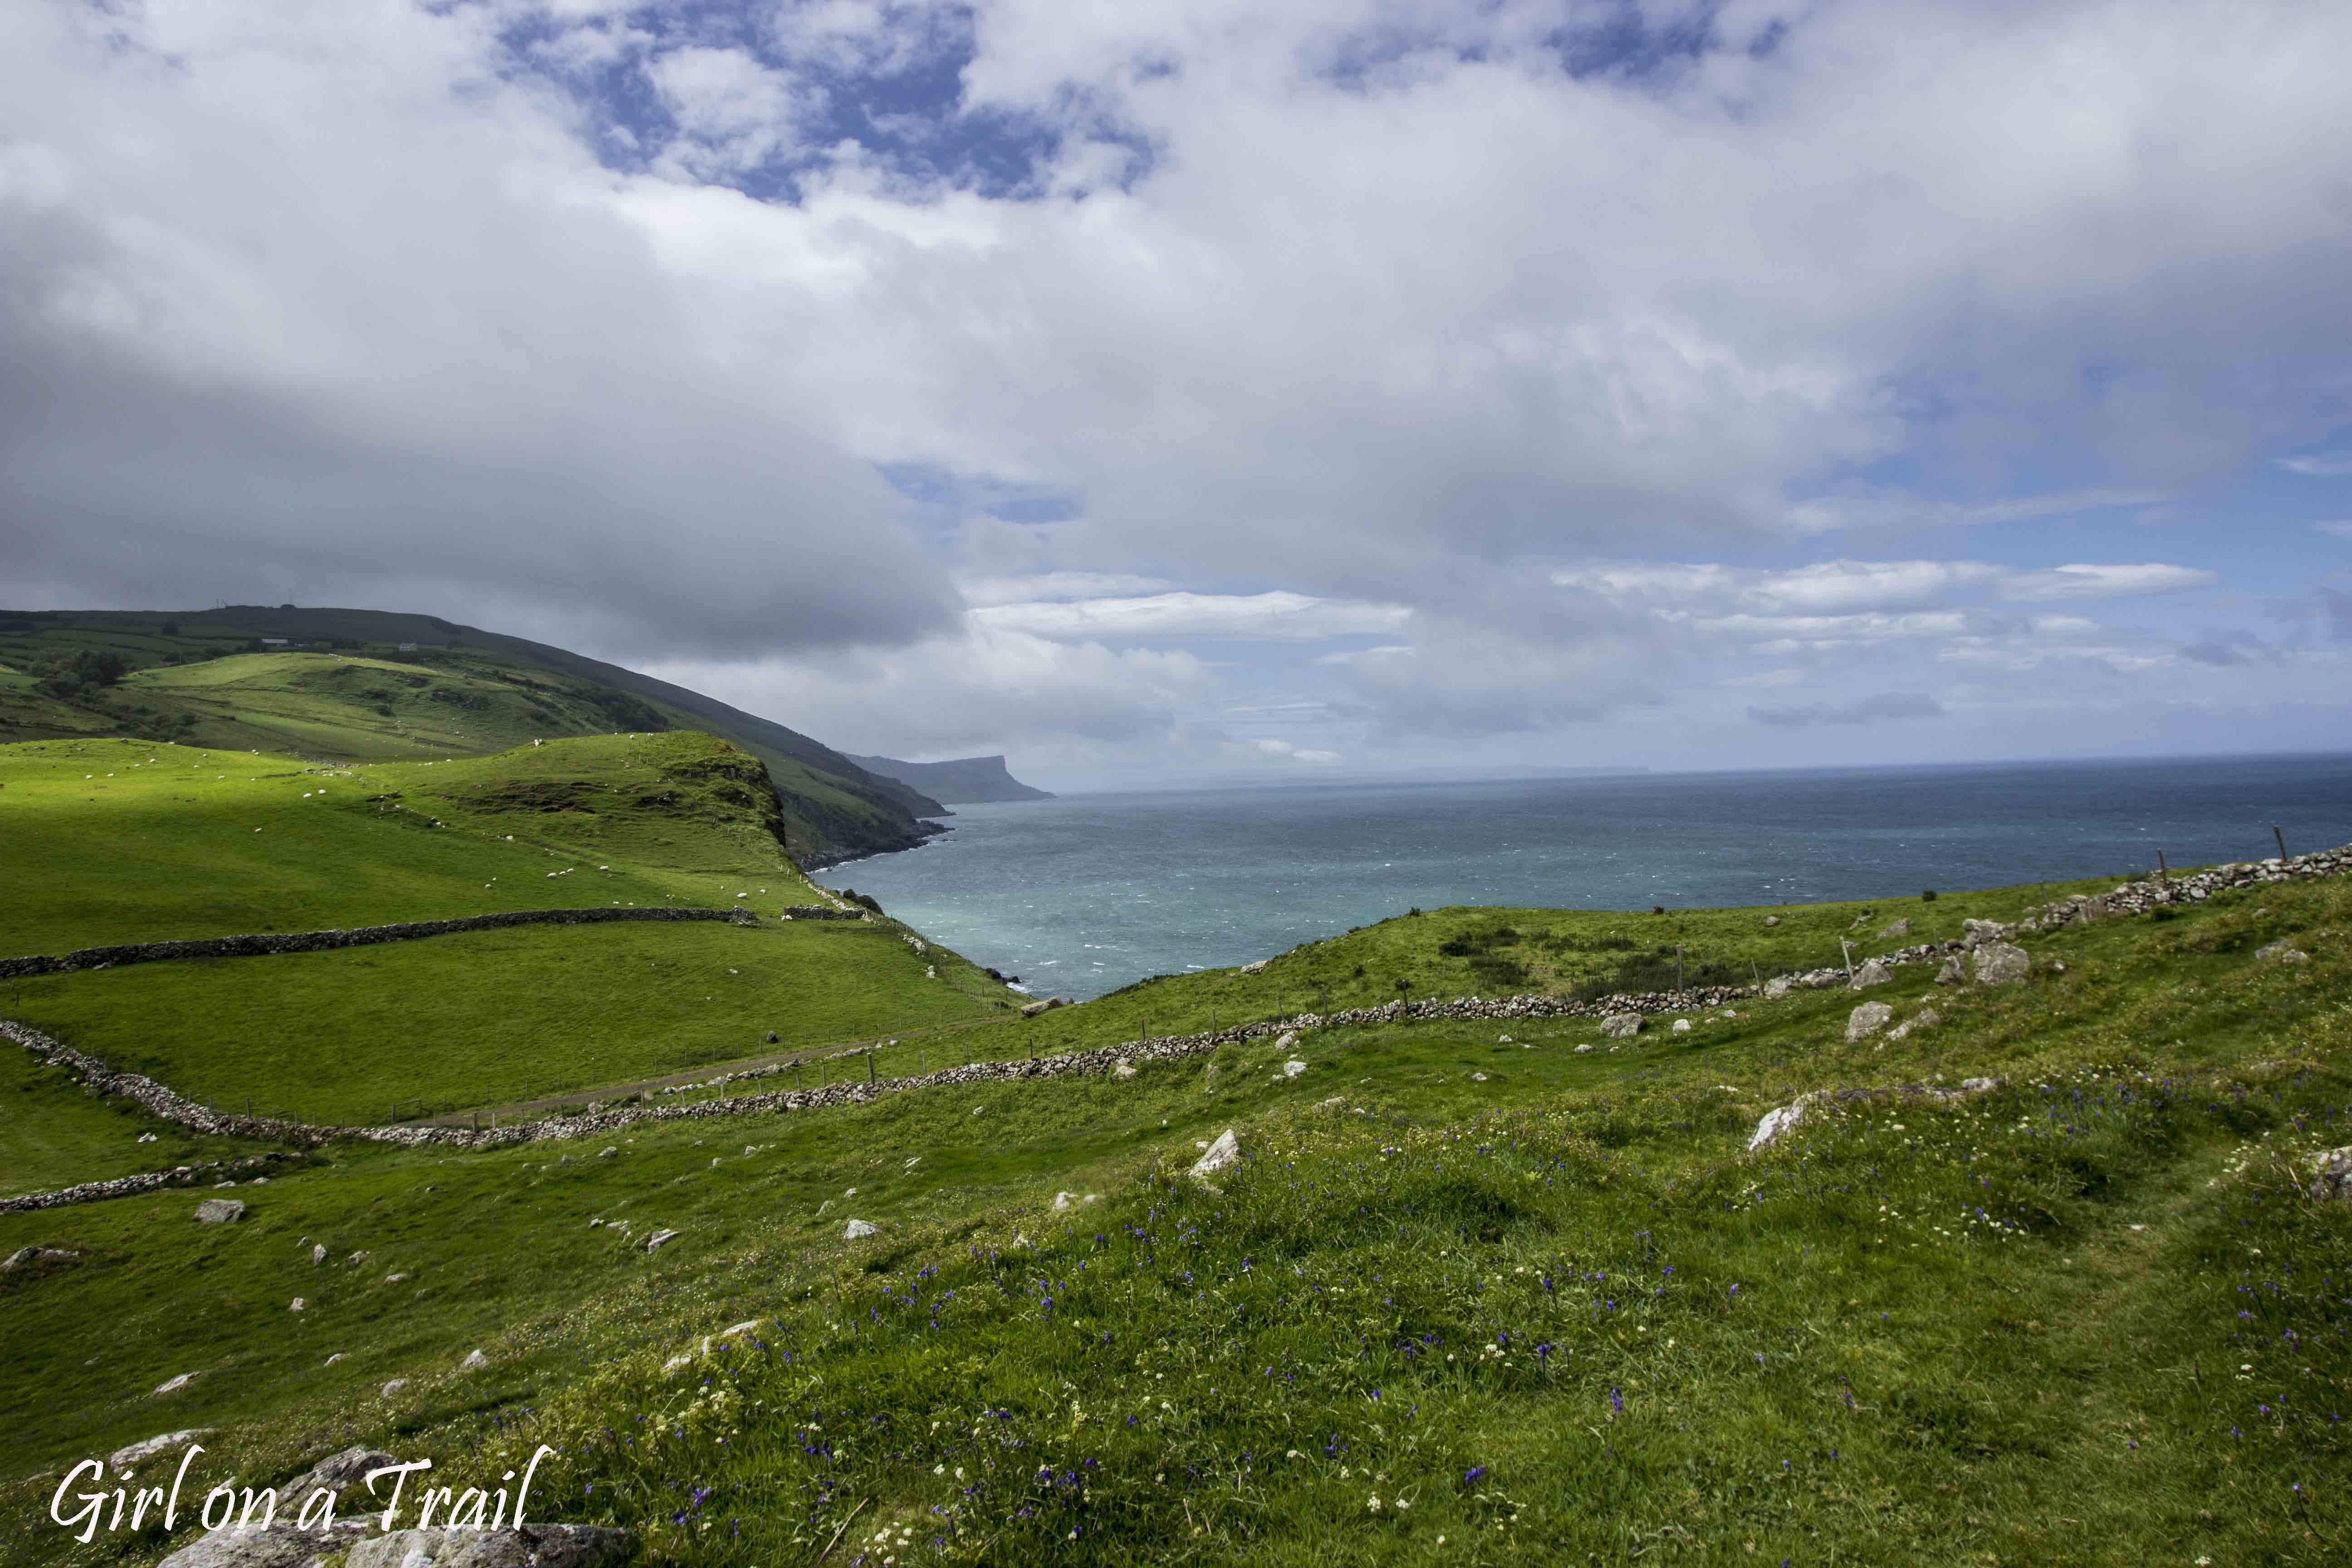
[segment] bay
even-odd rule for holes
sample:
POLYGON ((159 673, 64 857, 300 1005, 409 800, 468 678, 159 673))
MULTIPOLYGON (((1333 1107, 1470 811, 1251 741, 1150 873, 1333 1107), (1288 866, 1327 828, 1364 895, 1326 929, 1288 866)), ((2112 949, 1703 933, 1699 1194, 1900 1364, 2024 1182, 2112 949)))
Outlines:
POLYGON ((1366 784, 1087 795, 956 808, 952 832, 917 849, 835 867, 824 879, 873 895, 893 914, 979 963, 1021 977, 1031 991, 1086 1000, 1149 975, 1243 963, 1416 908, 1466 904, 1631 910, 1867 899, 2152 870, 2159 847, 2174 868, 2274 855, 2273 823, 2294 853, 2352 841, 2352 754, 1621 776, 1457 784, 1366 784))

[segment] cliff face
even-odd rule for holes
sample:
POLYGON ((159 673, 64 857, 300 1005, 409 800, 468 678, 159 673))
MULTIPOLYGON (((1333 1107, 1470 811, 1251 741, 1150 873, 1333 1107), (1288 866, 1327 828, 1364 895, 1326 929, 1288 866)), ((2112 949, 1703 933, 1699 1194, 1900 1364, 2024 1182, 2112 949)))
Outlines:
POLYGON ((999 755, 927 763, 913 763, 878 756, 849 756, 849 760, 866 771, 896 781, 948 805, 1054 799, 1052 794, 1021 783, 1010 774, 1004 756, 999 755))

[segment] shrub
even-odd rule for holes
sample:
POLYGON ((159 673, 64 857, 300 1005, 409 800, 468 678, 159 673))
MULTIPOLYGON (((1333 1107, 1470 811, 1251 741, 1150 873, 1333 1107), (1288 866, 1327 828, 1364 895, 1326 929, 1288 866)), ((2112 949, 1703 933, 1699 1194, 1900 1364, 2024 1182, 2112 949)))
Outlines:
POLYGON ((1921 895, 1923 901, 1934 901, 1937 896, 1934 889, 1927 889, 1921 895))

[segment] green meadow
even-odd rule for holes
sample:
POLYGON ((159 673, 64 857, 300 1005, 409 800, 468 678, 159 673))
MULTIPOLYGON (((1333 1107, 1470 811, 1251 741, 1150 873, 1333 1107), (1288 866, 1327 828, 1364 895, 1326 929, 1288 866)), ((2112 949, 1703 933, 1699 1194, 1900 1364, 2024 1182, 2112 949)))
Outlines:
MULTIPOLYGON (((1327 1027, 1100 1076, 915 1089, 825 1111, 713 1117, 479 1152, 334 1144, 282 1160, 236 1225, 197 1226, 190 1189, 0 1217, 0 1254, 40 1245, 78 1258, 0 1276, 0 1550, 25 1563, 146 1564, 174 1544, 152 1528, 75 1543, 40 1521, 68 1465, 153 1433, 211 1426, 197 1477, 282 1481, 330 1449, 366 1441, 462 1478, 499 1472, 550 1444, 533 1512, 637 1528, 646 1562, 680 1564, 1137 1563, 2323 1563, 2352 1547, 2352 1207, 2305 1196, 2304 1162, 2352 1140, 2352 888, 2330 880, 2229 891, 2198 906, 2030 936, 2033 976, 2015 987, 1937 986, 1917 963, 1884 987, 1743 1001, 1614 1042, 1580 1019, 1327 1027), (1759 1118, 1816 1089, 1834 1094, 1766 1151, 1747 1152, 1759 1118), (1846 1039, 1859 1001, 1888 1001, 1909 1034, 1846 1039), (1185 1171, 1229 1127, 1245 1157, 1204 1184, 1185 1171)), ((778 925, 787 877, 713 750, 646 752, 623 736, 456 763, 368 764, 349 805, 264 758, 216 796, 149 763, 77 797, 51 742, 0 751, 0 854, 102 857, 109 820, 219 848, 167 935, 229 929, 268 903, 268 859, 211 826, 268 806, 318 924, 465 911, 494 861, 640 901, 721 902, 762 887, 763 924, 527 928, 316 955, 142 965, 26 983, 5 1011, 194 1094, 361 1117, 394 1099, 595 1089, 836 1038, 904 1037, 884 1076, 917 1049, 1006 1057, 1380 1000, 1652 985, 1679 957, 1692 983, 1817 967, 2021 912, 2067 888, 1665 915, 1459 909, 1402 917, 1239 971, 1162 980, 1024 1023, 982 972, 888 922, 778 925), (23 850, 25 809, 83 849, 23 850)), ((0 1080, 0 1152, 8 1192, 218 1155, 26 1059, 0 1080)), ((135 875, 100 870, 11 946, 46 952, 142 921, 135 875)))

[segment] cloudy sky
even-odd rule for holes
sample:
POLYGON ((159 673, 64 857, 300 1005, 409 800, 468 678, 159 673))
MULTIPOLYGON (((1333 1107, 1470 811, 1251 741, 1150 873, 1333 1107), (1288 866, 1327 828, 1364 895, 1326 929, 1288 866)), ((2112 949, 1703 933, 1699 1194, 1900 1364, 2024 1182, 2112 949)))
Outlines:
POLYGON ((846 748, 923 758, 1000 751, 1045 784, 1536 765, 1698 767, 2346 747, 2352 710, 2352 9, 2336 1, 1811 0, 1008 0, 607 5, 593 0, 26 0, 0 8, 0 596, 13 608, 295 601, 428 611, 597 653, 699 687, 846 748))

